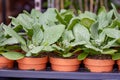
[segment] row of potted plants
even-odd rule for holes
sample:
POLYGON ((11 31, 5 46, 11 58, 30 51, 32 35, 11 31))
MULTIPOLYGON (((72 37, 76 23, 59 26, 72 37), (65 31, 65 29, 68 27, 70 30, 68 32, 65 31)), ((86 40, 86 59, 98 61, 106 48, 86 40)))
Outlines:
MULTIPOLYGON (((49 60, 50 61, 52 69, 52 70, 59 71, 76 71, 79 69, 81 61, 83 60, 84 66, 92 72, 111 72, 116 59, 119 66, 120 56, 119 50, 120 40, 120 35, 119 37, 120 32, 119 28, 120 24, 120 16, 116 9, 114 5, 112 4, 113 9, 108 12, 106 11, 104 7, 100 8, 97 14, 87 11, 83 12, 82 14, 79 10, 79 15, 76 16, 71 10, 61 10, 60 12, 53 8, 48 9, 46 12, 42 13, 33 9, 30 14, 29 12, 23 11, 25 12, 19 14, 16 18, 12 17, 9 17, 13 20, 11 22, 7 27, 7 25, 1 24, 0 31, 0 43, 1 41, 0 47, 1 55, 0 59, 4 59, 5 60, 7 64, 3 65, 4 64, 3 60, 0 60, 0 63, 2 63, 0 68, 12 68, 12 67, 14 60, 17 60, 19 69, 26 70, 43 70, 46 68, 46 64, 49 60)), ((120 66, 119 69, 120 71, 120 66)))

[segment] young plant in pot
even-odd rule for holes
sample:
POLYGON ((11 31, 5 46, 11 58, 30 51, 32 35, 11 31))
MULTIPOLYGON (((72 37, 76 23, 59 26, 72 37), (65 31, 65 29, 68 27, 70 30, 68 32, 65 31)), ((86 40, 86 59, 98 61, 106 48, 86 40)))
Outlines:
MULTIPOLYGON (((120 14, 118 13, 116 8, 114 4, 112 4, 112 5, 114 12, 115 19, 113 23, 112 22, 112 27, 116 27, 116 30, 117 28, 120 32, 120 14)), ((119 51, 120 46, 120 37, 116 42, 117 46, 113 47, 117 50, 118 50, 118 51, 113 57, 113 59, 117 61, 117 63, 119 71, 120 71, 120 49, 119 51)), ((118 36, 120 34, 119 32, 118 36)))
POLYGON ((53 52, 50 56, 50 61, 52 70, 57 71, 77 71, 79 69, 81 61, 80 61, 77 59, 78 53, 76 52, 80 51, 80 48, 74 47, 78 44, 74 43, 74 36, 71 30, 65 30, 61 38, 62 39, 58 39, 60 40, 56 42, 57 43, 51 46, 55 49, 54 50, 53 52))
POLYGON ((113 66, 115 62, 113 59, 115 58, 114 56, 117 52, 117 50, 110 48, 114 46, 115 46, 116 41, 120 38, 120 36, 117 34, 120 34, 120 31, 118 30, 117 29, 117 25, 116 27, 112 27, 112 24, 114 20, 112 20, 113 12, 113 10, 109 11, 108 13, 103 9, 98 15, 97 21, 96 21, 88 28, 87 28, 83 25, 79 24, 79 28, 78 26, 75 30, 74 28, 74 34, 82 40, 79 42, 84 41, 84 48, 82 49, 83 51, 83 53, 78 56, 79 61, 80 60, 84 60, 83 63, 84 63, 86 68, 90 70, 92 72, 111 72, 113 70, 113 66), (85 34, 83 36, 83 31, 84 31, 85 34), (83 30, 81 29, 85 29, 83 30))
POLYGON ((79 22, 79 18, 74 15, 72 11, 68 10, 61 10, 59 13, 56 9, 55 11, 57 15, 56 17, 58 22, 56 23, 65 25, 65 28, 64 33, 63 33, 61 38, 53 45, 52 46, 54 49, 53 53, 50 53, 50 61, 52 70, 57 71, 77 71, 79 69, 81 61, 80 62, 77 58, 78 53, 76 52, 80 51, 80 48, 75 47, 78 45, 75 41, 74 35, 72 31, 72 30, 75 25, 75 24, 79 22))
POLYGON ((10 27, 5 27, 4 25, 4 28, 6 32, 7 33, 11 36, 15 38, 20 42, 22 50, 25 52, 25 57, 19 60, 17 60, 19 69, 26 70, 42 70, 46 68, 46 64, 48 61, 48 56, 44 54, 46 53, 44 52, 48 52, 53 50, 54 49, 50 46, 54 43, 60 38, 63 32, 65 27, 63 26, 65 25, 56 25, 49 27, 44 28, 44 31, 41 25, 37 24, 35 24, 32 29, 33 30, 33 34, 31 38, 25 38, 28 36, 22 37, 24 36, 21 36, 17 33, 10 27))
POLYGON ((18 49, 19 46, 15 44, 18 44, 18 42, 15 38, 7 36, 4 30, 3 31, 3 26, 7 26, 3 24, 1 24, 0 27, 0 69, 9 69, 13 68, 14 62, 14 60, 16 60, 20 59, 24 57, 24 55, 22 55, 22 54, 15 51, 17 49, 18 49))

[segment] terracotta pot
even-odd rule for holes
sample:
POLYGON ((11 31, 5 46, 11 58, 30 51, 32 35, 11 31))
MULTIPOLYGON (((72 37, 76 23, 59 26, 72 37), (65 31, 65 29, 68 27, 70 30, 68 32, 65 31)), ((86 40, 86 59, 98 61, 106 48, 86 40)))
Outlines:
POLYGON ((117 60, 117 63, 119 71, 120 71, 120 60, 117 60))
POLYGON ((56 58, 50 57, 50 61, 52 70, 57 71, 77 71, 79 68, 79 64, 80 66, 81 61, 77 60, 76 58, 74 59, 66 59, 56 58))
POLYGON ((0 56, 0 69, 9 69, 13 68, 14 61, 12 60, 10 60, 2 56, 0 56))
POLYGON ((18 64, 18 68, 22 70, 44 70, 46 68, 46 64, 48 61, 48 57, 46 56, 47 57, 38 58, 26 57, 19 60, 17 60, 18 64))
POLYGON ((84 63, 86 68, 87 68, 92 72, 111 72, 113 70, 113 66, 115 62, 115 61, 111 59, 103 60, 91 59, 87 58, 82 62, 84 63))

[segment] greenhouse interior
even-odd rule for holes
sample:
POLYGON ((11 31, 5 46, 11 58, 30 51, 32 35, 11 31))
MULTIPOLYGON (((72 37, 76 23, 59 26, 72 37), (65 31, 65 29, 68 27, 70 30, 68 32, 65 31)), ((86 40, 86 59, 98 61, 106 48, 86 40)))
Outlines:
POLYGON ((120 0, 0 0, 0 80, 120 80, 120 0))

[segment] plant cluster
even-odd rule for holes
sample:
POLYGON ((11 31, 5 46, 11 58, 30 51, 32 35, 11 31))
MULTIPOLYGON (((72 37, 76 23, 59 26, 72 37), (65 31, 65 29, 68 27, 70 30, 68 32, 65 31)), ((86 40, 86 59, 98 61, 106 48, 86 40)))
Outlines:
POLYGON ((16 18, 12 17, 9 17, 12 19, 11 23, 7 26, 2 24, 1 26, 4 30, 5 40, 2 40, 4 36, 0 35, 1 40, 0 40, 2 44, 0 44, 3 48, 6 44, 19 43, 19 45, 25 53, 24 57, 25 56, 36 56, 40 55, 41 52, 48 52, 52 51, 57 52, 59 56, 66 57, 70 57, 76 53, 77 51, 82 50, 82 52, 78 57, 79 60, 84 60, 87 56, 92 55, 107 54, 112 56, 112 59, 117 60, 115 59, 120 59, 120 55, 119 51, 111 47, 114 47, 119 46, 120 35, 120 16, 117 11, 113 4, 113 9, 108 12, 106 11, 104 7, 100 8, 100 9, 97 14, 87 11, 83 13, 79 12, 80 13, 76 16, 71 10, 64 10, 64 9, 59 12, 56 9, 52 8, 48 9, 46 12, 42 13, 33 9, 30 14, 29 12, 23 11, 25 12, 19 14, 16 18))

